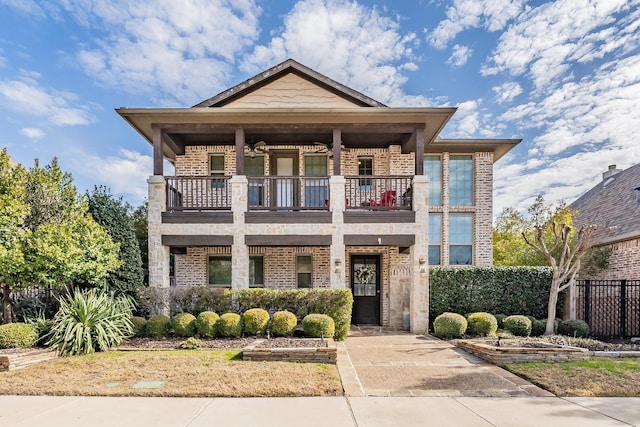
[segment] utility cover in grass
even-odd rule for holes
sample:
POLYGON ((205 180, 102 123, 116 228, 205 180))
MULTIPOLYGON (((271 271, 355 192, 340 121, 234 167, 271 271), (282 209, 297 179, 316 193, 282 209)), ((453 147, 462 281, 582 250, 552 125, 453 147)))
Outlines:
POLYGON ((120 385, 120 383, 118 382, 111 382, 106 384, 106 387, 116 387, 120 385))
POLYGON ((162 381, 142 381, 138 382, 131 387, 134 389, 157 389, 163 387, 165 383, 162 381))

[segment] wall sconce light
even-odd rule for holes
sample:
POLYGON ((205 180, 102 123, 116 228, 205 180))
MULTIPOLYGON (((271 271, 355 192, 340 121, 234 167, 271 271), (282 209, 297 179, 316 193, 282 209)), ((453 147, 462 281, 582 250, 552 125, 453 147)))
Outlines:
POLYGON ((336 258, 334 261, 335 269, 335 273, 341 273, 342 264, 342 260, 340 258, 336 258))
POLYGON ((419 260, 419 272, 422 273, 426 273, 427 271, 427 263, 426 259, 421 257, 419 260))

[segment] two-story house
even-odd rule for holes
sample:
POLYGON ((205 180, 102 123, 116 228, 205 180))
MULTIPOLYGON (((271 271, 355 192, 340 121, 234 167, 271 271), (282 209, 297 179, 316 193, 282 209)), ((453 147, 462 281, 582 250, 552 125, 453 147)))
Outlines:
POLYGON ((170 252, 174 254, 174 286, 204 285, 237 288, 262 287, 281 289, 325 287, 352 289, 354 298, 352 323, 403 326, 403 311, 410 313, 411 331, 427 332, 429 302, 428 265, 491 265, 492 259, 492 164, 521 140, 442 139, 438 135, 455 112, 455 108, 390 108, 290 59, 190 108, 121 108, 116 111, 153 146, 153 174, 149 179, 149 284, 155 286, 170 287, 170 252), (167 159, 175 166, 175 176, 164 176, 163 160, 167 159))

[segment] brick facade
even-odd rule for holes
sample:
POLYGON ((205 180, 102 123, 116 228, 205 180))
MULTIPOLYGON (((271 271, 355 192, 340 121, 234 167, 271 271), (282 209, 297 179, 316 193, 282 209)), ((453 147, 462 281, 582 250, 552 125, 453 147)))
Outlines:
POLYGON ((633 280, 640 279, 640 238, 639 238, 614 243, 606 246, 612 250, 609 259, 609 265, 607 269, 599 272, 594 276, 589 278, 608 280, 614 280, 631 279, 633 280))

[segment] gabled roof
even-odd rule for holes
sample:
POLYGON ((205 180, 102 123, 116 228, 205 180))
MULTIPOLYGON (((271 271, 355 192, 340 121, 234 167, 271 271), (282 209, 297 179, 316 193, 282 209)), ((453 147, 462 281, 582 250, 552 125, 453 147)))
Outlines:
POLYGON ((387 106, 359 92, 337 82, 312 69, 305 66, 292 59, 287 60, 220 93, 193 106, 196 107, 221 107, 258 89, 276 80, 289 73, 293 73, 333 93, 338 96, 347 100, 361 107, 385 107, 387 106))
POLYGON ((610 243, 640 237, 640 206, 637 201, 636 189, 640 184, 640 163, 616 174, 602 181, 571 204, 572 208, 578 211, 576 218, 576 224, 597 224, 603 227, 617 227, 602 243, 610 243))

